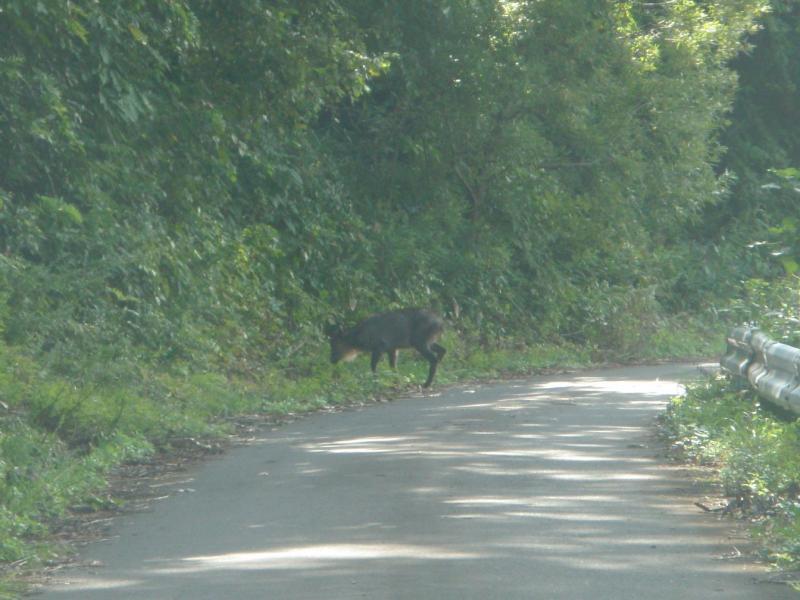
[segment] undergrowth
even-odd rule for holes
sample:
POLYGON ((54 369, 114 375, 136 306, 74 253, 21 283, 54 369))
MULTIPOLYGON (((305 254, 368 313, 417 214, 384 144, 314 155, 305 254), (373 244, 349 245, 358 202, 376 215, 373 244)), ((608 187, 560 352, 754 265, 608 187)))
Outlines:
POLYGON ((690 460, 717 468, 724 495, 729 499, 729 508, 738 510, 753 523, 756 536, 761 542, 765 558, 783 568, 797 569, 800 564, 800 444, 800 421, 763 405, 755 394, 723 376, 689 386, 686 396, 673 400, 663 418, 663 424, 674 445, 690 460))

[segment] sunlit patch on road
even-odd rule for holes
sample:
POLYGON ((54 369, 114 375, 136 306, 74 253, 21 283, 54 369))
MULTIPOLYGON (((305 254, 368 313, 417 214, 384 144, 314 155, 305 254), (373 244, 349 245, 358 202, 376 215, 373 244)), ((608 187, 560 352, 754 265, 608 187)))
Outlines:
POLYGON ((251 570, 256 569, 300 569, 319 568, 327 564, 342 561, 407 560, 417 561, 476 559, 479 554, 432 546, 384 543, 372 543, 368 544, 328 544, 301 546, 260 551, 241 552, 207 556, 196 556, 183 559, 181 566, 157 570, 162 574, 219 569, 251 570))

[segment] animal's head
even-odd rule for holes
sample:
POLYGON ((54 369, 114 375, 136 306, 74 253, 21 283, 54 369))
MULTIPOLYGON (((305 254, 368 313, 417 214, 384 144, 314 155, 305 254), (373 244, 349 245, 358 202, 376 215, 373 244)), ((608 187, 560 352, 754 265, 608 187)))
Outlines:
POLYGON ((330 357, 331 363, 335 364, 341 360, 348 361, 353 360, 357 355, 359 351, 347 342, 344 330, 341 326, 329 323, 324 327, 324 333, 330 339, 331 353, 330 357))

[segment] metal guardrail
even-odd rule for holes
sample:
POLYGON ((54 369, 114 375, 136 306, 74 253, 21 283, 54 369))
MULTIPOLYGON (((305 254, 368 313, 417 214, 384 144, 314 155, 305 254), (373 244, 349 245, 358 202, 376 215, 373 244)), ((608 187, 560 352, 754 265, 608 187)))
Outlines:
POLYGON ((747 326, 735 327, 727 338, 727 351, 720 361, 722 369, 736 377, 745 378, 762 398, 784 409, 800 415, 800 349, 773 340, 756 328, 747 326))

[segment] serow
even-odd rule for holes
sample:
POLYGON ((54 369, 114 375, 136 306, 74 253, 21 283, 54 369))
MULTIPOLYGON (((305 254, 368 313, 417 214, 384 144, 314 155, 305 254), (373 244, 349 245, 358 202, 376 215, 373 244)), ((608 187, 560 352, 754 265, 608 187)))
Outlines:
POLYGON ((430 387, 439 364, 447 350, 436 342, 443 332, 444 323, 440 317, 430 311, 414 308, 409 308, 375 314, 346 329, 335 325, 326 325, 325 332, 330 339, 331 349, 331 362, 335 364, 341 360, 348 361, 352 360, 361 352, 371 352, 371 369, 373 374, 383 353, 387 354, 391 368, 396 368, 397 357, 399 348, 414 348, 429 362, 428 378, 422 387, 430 387))

